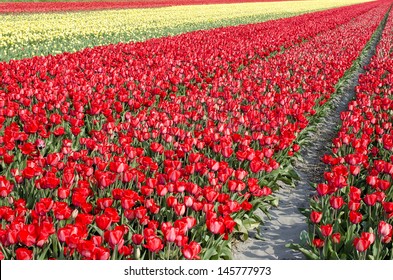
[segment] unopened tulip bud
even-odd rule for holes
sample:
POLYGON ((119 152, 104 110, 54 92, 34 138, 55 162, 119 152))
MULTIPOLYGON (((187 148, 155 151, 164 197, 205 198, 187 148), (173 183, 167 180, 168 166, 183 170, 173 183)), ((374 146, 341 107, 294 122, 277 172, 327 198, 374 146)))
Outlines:
POLYGON ((78 215, 79 213, 78 209, 76 209, 72 212, 71 216, 74 220, 78 215))

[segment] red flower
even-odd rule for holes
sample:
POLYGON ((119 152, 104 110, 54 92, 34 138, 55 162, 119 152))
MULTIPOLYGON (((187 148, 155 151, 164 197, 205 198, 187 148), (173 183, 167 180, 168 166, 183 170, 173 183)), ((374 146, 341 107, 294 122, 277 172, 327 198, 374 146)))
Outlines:
POLYGON ((143 241, 144 238, 143 235, 139 234, 133 234, 132 236, 132 240, 135 245, 140 245, 143 241))
POLYGON ((108 248, 100 247, 96 247, 94 250, 94 259, 97 260, 108 260, 110 257, 110 252, 108 248))
POLYGON ((367 239, 370 243, 370 245, 374 243, 375 239, 376 238, 374 233, 366 232, 362 232, 361 234, 361 238, 367 239))
POLYGON ((213 234, 224 234, 225 232, 225 227, 224 222, 218 219, 213 218, 211 219, 206 221, 207 227, 213 234))
POLYGON ((329 189, 328 185, 324 184, 318 184, 317 187, 317 191, 320 196, 323 196, 327 194, 328 193, 328 189, 329 189))
POLYGON ((331 239, 332 237, 332 241, 337 244, 339 244, 341 239, 341 234, 339 233, 333 233, 331 239))
POLYGON ((169 242, 173 242, 175 241, 177 236, 179 233, 179 229, 177 229, 172 227, 170 228, 169 228, 164 231, 164 235, 165 241, 169 242))
POLYGON ((370 242, 369 240, 364 238, 360 238, 356 237, 353 242, 354 245, 356 250, 360 252, 362 252, 366 251, 369 247, 370 246, 370 242))
POLYGON ((100 209, 105 210, 103 209, 107 208, 111 207, 113 203, 113 199, 111 198, 100 198, 98 199, 97 200, 97 205, 100 209))
POLYGON ((378 225, 378 234, 383 237, 384 237, 388 236, 392 234, 392 225, 389 224, 384 221, 380 221, 380 223, 378 225))
POLYGON ((65 188, 61 187, 57 189, 57 196, 61 199, 65 199, 69 197, 71 192, 69 188, 65 188))
POLYGON ((332 196, 330 199, 330 204, 332 208, 336 209, 336 210, 341 208, 342 207, 344 203, 344 199, 341 197, 332 196))
POLYGON ((364 199, 363 197, 363 201, 364 201, 366 205, 370 206, 374 206, 376 204, 377 200, 377 195, 373 193, 374 194, 369 194, 365 195, 364 199))
POLYGON ((328 225, 322 225, 320 226, 321 232, 324 237, 327 237, 331 235, 333 231, 333 228, 331 224, 326 224, 328 225))
POLYGON ((120 249, 123 245, 124 241, 123 236, 124 236, 124 232, 122 230, 118 229, 113 229, 115 230, 107 231, 104 234, 105 241, 106 240, 113 249, 115 246, 119 246, 116 248, 120 249))
POLYGON ((323 216, 321 212, 313 211, 312 211, 310 215, 310 219, 312 223, 316 224, 320 222, 322 218, 322 216, 323 216))
POLYGON ((241 206, 244 211, 250 211, 252 208, 253 207, 252 204, 247 201, 245 201, 241 203, 241 206))
POLYGON ((197 255, 201 252, 201 248, 200 244, 194 241, 193 241, 188 244, 184 245, 182 248, 182 252, 183 256, 187 259, 199 259, 201 258, 197 255))
POLYGON ((95 217, 97 218, 95 220, 98 227, 102 230, 106 230, 110 228, 112 221, 112 219, 108 216, 104 214, 105 215, 100 215, 95 217))
POLYGON ((175 212, 177 216, 183 216, 185 214, 186 208, 184 204, 181 204, 179 203, 173 206, 175 212))
POLYGON ((55 202, 54 206, 53 207, 53 212, 57 220, 65 220, 70 218, 71 216, 72 211, 68 204, 64 202, 55 202))
POLYGON ((152 237, 146 240, 146 244, 143 246, 146 248, 150 251, 154 253, 156 253, 163 249, 164 245, 162 244, 162 240, 160 238, 156 237, 152 237))
POLYGON ((359 202, 355 202, 351 200, 348 202, 348 206, 349 210, 354 211, 358 211, 361 205, 361 203, 359 202))
POLYGON ((29 260, 33 259, 33 251, 30 250, 26 248, 19 248, 15 250, 16 258, 18 260, 29 260))
POLYGON ((22 145, 20 145, 18 146, 22 153, 26 155, 30 155, 34 153, 32 152, 35 152, 35 146, 31 143, 26 143, 22 145))
POLYGON ((30 167, 26 167, 22 172, 22 176, 27 179, 30 179, 34 177, 35 175, 35 169, 30 167))
POLYGON ((250 169, 253 173, 257 173, 263 169, 263 162, 258 159, 253 159, 250 163, 250 169))
POLYGON ((349 219, 352 224, 357 224, 361 222, 363 217, 361 213, 353 211, 350 211, 349 215, 349 219))
POLYGON ((312 242, 315 247, 318 248, 322 248, 324 246, 324 242, 323 240, 318 238, 314 238, 312 242))
POLYGON ((94 255, 94 251, 96 247, 96 246, 92 241, 86 240, 81 240, 77 247, 77 251, 85 258, 92 259, 94 255))
POLYGON ((384 210, 388 215, 388 217, 391 217, 393 214, 393 202, 382 202, 382 205, 384 210))

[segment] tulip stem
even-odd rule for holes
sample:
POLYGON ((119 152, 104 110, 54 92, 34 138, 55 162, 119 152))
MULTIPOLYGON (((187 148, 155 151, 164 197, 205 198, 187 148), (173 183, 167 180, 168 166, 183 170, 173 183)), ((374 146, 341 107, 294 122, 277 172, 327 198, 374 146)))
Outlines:
POLYGON ((115 247, 113 251, 112 258, 112 260, 117 260, 117 254, 118 248, 116 244, 115 247))
POLYGON ((167 260, 170 260, 171 247, 171 243, 169 243, 168 248, 167 256, 167 260))
POLYGON ((380 258, 380 253, 382 245, 382 241, 380 237, 377 237, 378 241, 376 245, 377 245, 377 253, 375 257, 376 260, 379 260, 380 258))

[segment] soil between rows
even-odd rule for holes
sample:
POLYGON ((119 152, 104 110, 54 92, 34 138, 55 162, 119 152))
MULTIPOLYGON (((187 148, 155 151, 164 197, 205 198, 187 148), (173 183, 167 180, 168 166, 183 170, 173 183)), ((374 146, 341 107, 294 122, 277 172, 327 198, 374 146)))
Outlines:
POLYGON ((355 88, 358 84, 358 80, 360 75, 365 72, 364 67, 368 65, 380 40, 382 33, 386 23, 386 18, 384 18, 381 23, 375 34, 370 41, 368 49, 367 46, 361 56, 360 61, 354 61, 357 65, 346 78, 338 90, 339 93, 335 95, 330 102, 330 106, 323 117, 315 125, 315 132, 309 132, 307 135, 308 144, 302 148, 300 155, 304 161, 297 160, 294 165, 294 169, 299 174, 300 179, 296 184, 296 188, 283 184, 279 191, 274 194, 279 198, 279 206, 276 208, 272 208, 268 211, 272 219, 267 219, 262 212, 259 213, 265 223, 259 227, 263 240, 256 239, 257 234, 255 230, 251 232, 247 241, 243 242, 235 242, 233 252, 234 259, 244 260, 248 259, 281 260, 298 260, 305 259, 304 254, 285 247, 290 243, 300 243, 300 232, 307 229, 306 218, 300 211, 300 209, 309 207, 309 198, 316 193, 313 185, 319 183, 323 180, 323 175, 327 166, 321 161, 321 157, 325 154, 329 154, 332 141, 337 135, 338 128, 341 124, 340 113, 346 110, 349 102, 355 97, 355 88))

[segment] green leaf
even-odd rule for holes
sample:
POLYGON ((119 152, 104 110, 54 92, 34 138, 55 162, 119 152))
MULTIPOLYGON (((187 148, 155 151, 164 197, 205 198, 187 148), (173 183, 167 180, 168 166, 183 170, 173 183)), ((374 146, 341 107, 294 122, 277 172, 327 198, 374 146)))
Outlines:
POLYGON ((302 232, 301 230, 300 237, 301 245, 303 246, 307 246, 307 243, 308 245, 310 239, 309 236, 308 232, 304 230, 302 232))
POLYGON ((308 250, 302 247, 298 244, 296 244, 290 243, 292 244, 287 244, 286 247, 294 250, 299 251, 305 255, 307 259, 316 260, 320 259, 320 257, 316 254, 310 250, 308 250))
POLYGON ((279 205, 279 198, 275 197, 277 198, 272 199, 270 202, 270 204, 274 207, 278 207, 279 205))
POLYGON ((290 178, 284 176, 280 176, 280 178, 278 180, 286 184, 287 185, 294 186, 293 180, 290 178))
POLYGON ((300 177, 294 169, 290 169, 289 172, 288 172, 291 177, 296 180, 300 180, 301 179, 300 177))
POLYGON ((203 258, 204 260, 208 260, 212 259, 213 256, 217 256, 215 257, 217 258, 218 253, 215 248, 210 248, 204 253, 203 258))
POLYGON ((310 212, 311 212, 309 208, 298 208, 299 212, 303 215, 307 217, 309 217, 310 212))
POLYGON ((340 258, 337 253, 336 251, 332 250, 331 253, 331 259, 334 260, 340 260, 340 258))
POLYGON ((39 256, 38 259, 39 260, 43 260, 47 259, 47 251, 48 251, 50 246, 48 244, 46 247, 39 256))
POLYGON ((246 227, 244 225, 241 219, 235 219, 236 224, 237 222, 236 231, 238 233, 240 233, 240 238, 242 241, 246 241, 248 238, 248 231, 246 227))
POLYGON ((226 246, 224 246, 220 251, 220 258, 222 258, 226 260, 230 260, 234 258, 233 257, 231 249, 226 246))
POLYGON ((245 219, 243 222, 244 227, 248 230, 247 231, 254 229, 258 227, 259 227, 260 224, 261 223, 256 221, 252 218, 247 218, 249 219, 245 219))
POLYGON ((254 238, 258 240, 264 241, 265 240, 262 235, 261 232, 262 232, 261 227, 260 227, 256 228, 255 238, 254 236, 254 238))

